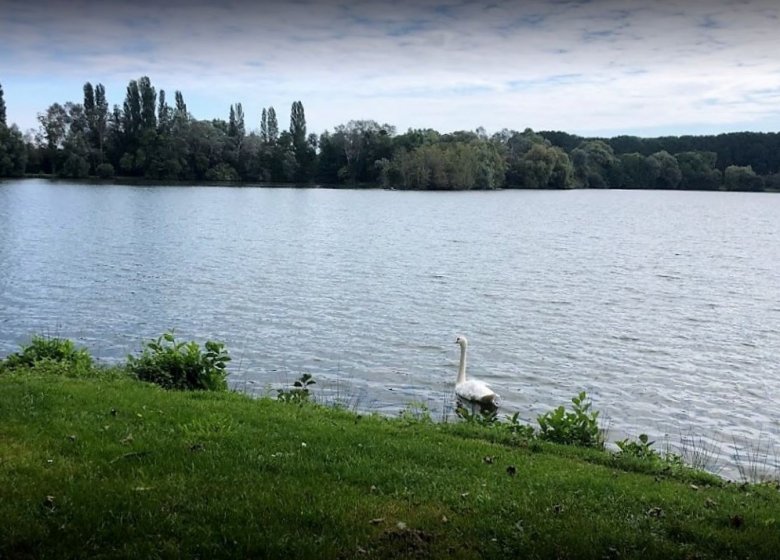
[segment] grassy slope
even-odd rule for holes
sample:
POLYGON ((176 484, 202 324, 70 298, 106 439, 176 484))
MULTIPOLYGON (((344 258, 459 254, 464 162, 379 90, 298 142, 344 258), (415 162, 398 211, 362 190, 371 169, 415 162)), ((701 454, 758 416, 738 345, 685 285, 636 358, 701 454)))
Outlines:
POLYGON ((0 558, 122 557, 133 558, 175 557, 226 558, 249 557, 348 557, 707 558, 776 558, 780 545, 780 495, 773 487, 691 487, 691 481, 628 472, 591 462, 596 454, 552 446, 513 447, 480 439, 481 429, 462 425, 436 425, 353 415, 335 410, 252 399, 236 394, 166 392, 153 386, 119 378, 107 380, 70 379, 51 375, 0 375, 0 558), (506 473, 509 465, 517 467, 515 477, 506 473))

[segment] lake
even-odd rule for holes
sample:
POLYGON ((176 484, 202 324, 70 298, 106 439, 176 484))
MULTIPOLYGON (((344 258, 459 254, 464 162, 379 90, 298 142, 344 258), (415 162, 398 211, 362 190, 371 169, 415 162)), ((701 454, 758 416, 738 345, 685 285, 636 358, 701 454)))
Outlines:
POLYGON ((363 410, 395 415, 412 402, 427 404, 436 419, 449 414, 459 355, 454 339, 461 333, 469 338, 469 373, 486 381, 502 396, 502 411, 530 421, 585 389, 602 412, 612 441, 643 433, 686 454, 711 454, 711 468, 734 478, 747 453, 759 453, 762 467, 779 472, 780 434, 780 195, 761 193, 569 190, 565 191, 427 192, 266 188, 109 186, 27 180, 0 182, 0 356, 8 354, 37 333, 72 338, 103 360, 114 361, 139 351, 144 341, 172 328, 181 339, 223 340, 233 356, 231 382, 238 389, 265 394, 307 372, 317 380, 316 391, 324 398, 363 410))

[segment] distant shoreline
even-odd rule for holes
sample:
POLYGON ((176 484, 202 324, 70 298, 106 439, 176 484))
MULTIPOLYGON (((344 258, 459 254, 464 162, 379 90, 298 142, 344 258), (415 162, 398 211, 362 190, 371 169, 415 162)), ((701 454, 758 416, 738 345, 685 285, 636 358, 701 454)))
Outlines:
POLYGON ((374 184, 360 184, 346 185, 322 183, 290 183, 274 182, 173 180, 151 179, 135 177, 117 177, 110 179, 102 179, 97 177, 79 178, 68 178, 39 173, 37 174, 27 174, 21 177, 8 177, 0 178, 0 183, 4 181, 37 179, 57 183, 79 183, 100 186, 110 186, 114 185, 160 187, 174 186, 179 187, 227 187, 312 189, 345 190, 375 190, 421 192, 457 192, 524 191, 648 191, 671 192, 731 192, 754 193, 780 193, 778 189, 751 190, 707 189, 663 189, 655 187, 642 188, 638 187, 605 188, 583 187, 560 188, 505 187, 490 189, 479 188, 463 189, 431 189, 386 187, 374 184))

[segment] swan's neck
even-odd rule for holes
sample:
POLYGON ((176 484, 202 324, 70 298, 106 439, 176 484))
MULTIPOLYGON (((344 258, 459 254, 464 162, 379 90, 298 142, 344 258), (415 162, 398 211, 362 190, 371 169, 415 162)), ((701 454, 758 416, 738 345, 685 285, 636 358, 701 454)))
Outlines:
POLYGON ((463 383, 466 379, 466 345, 461 345, 461 351, 459 368, 456 383, 463 383))

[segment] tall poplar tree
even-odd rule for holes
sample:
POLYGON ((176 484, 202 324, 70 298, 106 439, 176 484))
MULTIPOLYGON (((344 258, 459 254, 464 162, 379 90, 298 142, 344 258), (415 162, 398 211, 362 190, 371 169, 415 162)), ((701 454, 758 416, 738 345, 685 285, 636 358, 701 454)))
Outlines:
POLYGON ((267 112, 264 107, 261 114, 260 131, 260 136, 263 143, 268 143, 269 139, 268 132, 267 112))
POLYGON ((104 157, 104 144, 108 129, 108 123, 109 117, 108 110, 109 106, 105 94, 105 87, 99 83, 94 88, 95 103, 94 114, 94 132, 97 138, 100 162, 103 163, 104 157))
POLYGON ((297 148, 300 146, 304 146, 306 142, 306 123, 304 109, 302 103, 299 101, 294 101, 291 108, 290 125, 290 133, 292 137, 293 145, 297 148))
POLYGON ((268 108, 267 117, 268 142, 272 144, 278 140, 279 136, 279 130, 277 118, 275 110, 272 106, 268 108))
POLYGON ((127 87, 126 98, 123 105, 123 130, 128 140, 132 140, 136 138, 141 125, 141 97, 137 80, 131 80, 127 87))
POLYGON ((0 84, 0 125, 7 126, 6 113, 6 107, 4 99, 4 95, 2 87, 2 84, 0 84))
POLYGON ((156 92, 148 77, 145 76, 139 79, 138 84, 139 93, 141 98, 141 122, 144 129, 155 129, 157 125, 156 116, 156 92))
POLYGON ((175 93, 175 104, 174 119, 186 121, 188 118, 188 114, 187 107, 184 101, 181 91, 177 90, 175 93))
POLYGON ((295 180, 299 182, 304 182, 309 181, 312 177, 314 170, 315 151, 313 146, 307 141, 306 128, 306 123, 304 109, 301 101, 297 101, 292 103, 290 121, 290 133, 294 155, 297 165, 296 167, 295 180))
POLYGON ((158 128, 161 133, 167 133, 170 125, 171 115, 171 110, 166 101, 166 95, 165 90, 161 89, 158 98, 158 115, 157 113, 158 128))
POLYGON ((86 82, 83 87, 84 96, 84 100, 83 105, 85 113, 88 119, 89 119, 92 114, 94 114, 95 106, 95 101, 94 88, 90 82, 86 82))
POLYGON ((98 145, 96 130, 96 112, 94 88, 90 82, 86 82, 83 87, 84 98, 83 103, 84 114, 87 126, 85 133, 89 151, 89 159, 94 165, 95 149, 98 145))
POLYGON ((243 138, 246 135, 245 118, 242 105, 241 103, 236 103, 235 110, 235 118, 236 134, 239 138, 243 138))

